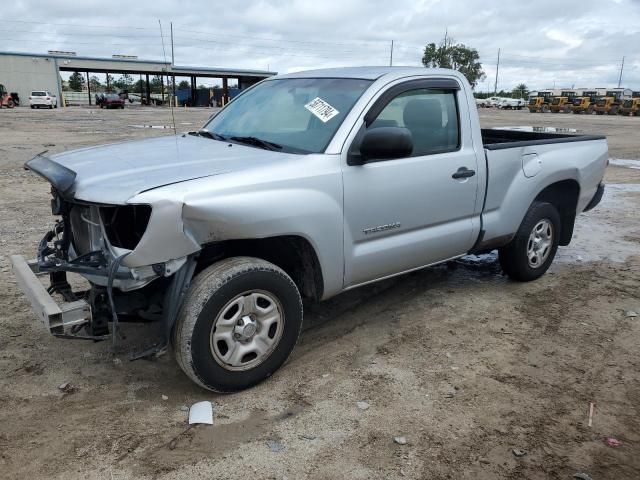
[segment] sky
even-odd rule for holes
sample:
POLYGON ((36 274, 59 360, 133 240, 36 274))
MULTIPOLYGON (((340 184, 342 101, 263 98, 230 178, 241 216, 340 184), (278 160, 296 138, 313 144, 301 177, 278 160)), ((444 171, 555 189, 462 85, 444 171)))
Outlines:
POLYGON ((141 59, 163 59, 163 50, 159 22, 161 21, 167 59, 171 58, 170 23, 173 24, 175 65, 256 69, 282 73, 328 67, 389 64, 393 39, 393 65, 420 66, 424 45, 442 40, 446 30, 455 41, 478 50, 487 77, 475 89, 482 92, 494 90, 499 48, 500 60, 497 89, 509 90, 523 82, 531 89, 599 87, 617 87, 623 56, 624 62, 622 86, 640 91, 640 0, 538 0, 534 2, 518 0, 393 0, 258 0, 210 1, 138 0, 134 2, 84 0, 17 0, 11 4, 11 15, 4 17, 0 27, 0 50, 44 53, 48 50, 74 51, 83 56, 137 55, 141 59))

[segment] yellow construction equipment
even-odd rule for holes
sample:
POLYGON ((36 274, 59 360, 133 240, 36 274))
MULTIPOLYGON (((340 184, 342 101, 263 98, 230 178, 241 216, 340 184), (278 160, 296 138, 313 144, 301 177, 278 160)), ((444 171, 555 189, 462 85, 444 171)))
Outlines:
POLYGON ((599 96, 604 94, 606 91, 596 90, 584 90, 581 96, 575 97, 572 103, 571 107, 571 111, 575 114, 585 113, 586 114, 591 114, 595 113, 595 106, 599 96))
POLYGON ((634 91, 632 94, 632 98, 624 100, 618 112, 618 113, 622 115, 635 116, 640 116, 640 91, 634 91))
POLYGON ((577 91, 573 90, 563 90, 559 96, 555 96, 553 97, 549 108, 552 113, 568 113, 571 111, 571 107, 575 98, 582 95, 582 92, 577 91))
POLYGON ((539 112, 546 113, 550 111, 550 106, 553 95, 553 91, 541 91, 530 95, 529 98, 529 102, 527 106, 531 113, 539 112))
POLYGON ((631 98, 631 90, 620 88, 610 90, 607 90, 604 96, 599 97, 595 106, 595 111, 597 115, 602 115, 607 114, 615 116, 625 100, 631 98))

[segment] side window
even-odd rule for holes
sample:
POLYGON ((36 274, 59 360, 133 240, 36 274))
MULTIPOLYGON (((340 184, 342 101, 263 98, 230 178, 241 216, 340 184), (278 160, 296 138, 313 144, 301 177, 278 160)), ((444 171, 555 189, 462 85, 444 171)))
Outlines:
POLYGON ((460 141, 458 115, 455 91, 449 90, 420 89, 403 92, 388 103, 368 128, 395 126, 407 128, 411 133, 414 147, 411 157, 458 150, 460 141))

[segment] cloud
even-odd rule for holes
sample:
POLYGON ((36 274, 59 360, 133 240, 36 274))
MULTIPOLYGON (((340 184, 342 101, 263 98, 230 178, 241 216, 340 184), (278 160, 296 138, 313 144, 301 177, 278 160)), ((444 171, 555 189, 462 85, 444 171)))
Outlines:
POLYGON ((623 84, 640 91, 640 2, 636 0, 566 0, 560 4, 555 0, 539 0, 533 4, 492 0, 459 0, 455 2, 439 0, 322 0, 237 0, 231 3, 184 0, 178 4, 171 0, 111 1, 108 7, 96 0, 86 0, 80 8, 75 0, 23 0, 13 5, 11 19, 6 19, 0 27, 0 49, 46 53, 50 49, 77 51, 79 55, 109 56, 116 54, 137 55, 141 58, 161 59, 163 54, 156 14, 161 16, 167 47, 169 22, 173 22, 176 64, 275 70, 281 72, 336 66, 388 64, 391 44, 394 39, 394 65, 420 65, 424 44, 442 39, 445 31, 457 41, 478 49, 488 78, 477 87, 482 90, 493 90, 498 48, 501 52, 498 88, 510 89, 521 81, 534 88, 617 85, 622 57, 626 56, 623 84), (54 16, 34 17, 34 12, 55 12, 54 16))

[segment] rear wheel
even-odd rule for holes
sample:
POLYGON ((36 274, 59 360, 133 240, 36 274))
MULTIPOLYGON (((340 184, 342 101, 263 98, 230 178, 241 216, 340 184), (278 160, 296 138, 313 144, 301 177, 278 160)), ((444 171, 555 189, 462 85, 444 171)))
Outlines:
POLYGON ((7 102, 7 107, 10 108, 14 108, 15 105, 13 100, 11 99, 10 98, 7 102))
POLYGON ((545 273, 554 259, 559 243, 560 225, 560 217, 556 208, 552 204, 544 202, 534 202, 525 216, 515 236, 509 244, 499 250, 499 258, 503 271, 511 278, 518 281, 529 281, 537 279, 545 273))
POLYGON ((288 275, 275 265, 260 259, 248 257, 236 257, 223 260, 202 271, 195 279, 188 293, 176 323, 173 339, 176 360, 184 372, 196 383, 209 390, 219 392, 232 392, 251 387, 272 375, 288 358, 296 343, 301 329, 303 316, 302 303, 297 287, 288 275))

